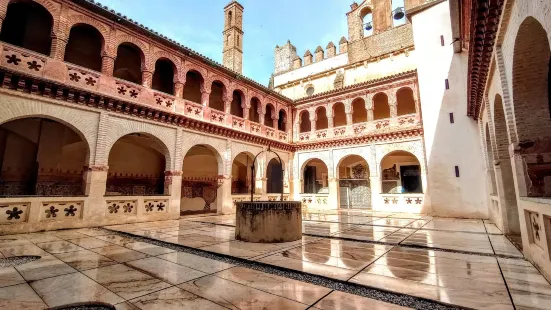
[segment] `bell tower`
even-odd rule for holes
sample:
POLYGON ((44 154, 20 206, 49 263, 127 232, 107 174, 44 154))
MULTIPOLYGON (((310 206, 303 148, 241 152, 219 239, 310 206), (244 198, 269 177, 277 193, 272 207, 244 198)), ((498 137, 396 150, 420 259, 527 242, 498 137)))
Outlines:
POLYGON ((224 7, 224 16, 223 47, 223 65, 232 70, 241 74, 242 72, 242 47, 243 39, 242 20, 244 7, 236 1, 234 0, 224 7))

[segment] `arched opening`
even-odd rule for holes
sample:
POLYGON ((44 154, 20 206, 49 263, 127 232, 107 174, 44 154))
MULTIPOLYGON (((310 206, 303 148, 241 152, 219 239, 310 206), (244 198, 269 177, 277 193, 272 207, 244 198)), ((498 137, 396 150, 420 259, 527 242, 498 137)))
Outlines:
POLYGON ((51 39, 53 19, 50 13, 41 5, 33 1, 20 1, 13 2, 8 5, 6 16, 1 28, 0 39, 5 42, 14 45, 46 55, 49 55, 51 50, 51 39))
POLYGON ((267 168, 267 193, 283 193, 283 178, 284 174, 282 165, 277 158, 272 158, 269 162, 267 168))
POLYGON ((230 109, 230 113, 235 116, 242 118, 244 117, 243 112, 242 102, 244 101, 244 94, 239 90, 234 90, 233 92, 231 105, 230 109))
POLYGON ((185 155, 183 165, 181 211, 185 213, 193 213, 214 212, 216 211, 218 168, 219 162, 221 162, 221 158, 215 149, 207 145, 195 145, 185 155))
POLYGON ((117 56, 114 65, 114 69, 113 76, 133 83, 140 84, 142 83, 142 76, 141 67, 143 56, 143 52, 135 45, 131 43, 124 43, 118 46, 117 52, 117 56))
POLYGON ((258 109, 260 106, 260 102, 258 98, 254 97, 251 100, 249 112, 249 120, 253 122, 259 123, 260 122, 259 117, 258 109))
POLYGON ((347 125, 347 121, 346 116, 344 104, 339 102, 340 103, 336 103, 333 107, 333 123, 334 127, 346 126, 347 125))
POLYGON ((228 27, 231 27, 233 24, 233 15, 232 11, 229 11, 228 14, 228 27))
POLYGON ((87 158, 89 154, 88 144, 80 135, 71 128, 59 122, 43 118, 24 118, 5 123, 0 126, 0 196, 34 195, 43 196, 72 196, 84 194, 83 183, 83 169, 87 164, 87 158))
POLYGON ((202 96, 203 82, 204 84, 203 78, 200 73, 192 70, 191 70, 186 73, 186 81, 183 90, 183 99, 191 101, 197 103, 201 103, 202 96))
POLYGON ((266 107, 266 112, 264 116, 264 125, 270 127, 274 127, 272 116, 274 115, 274 108, 271 104, 267 104, 266 107))
POLYGON ((209 106, 212 110, 213 109, 221 111, 224 111, 224 99, 226 90, 224 84, 218 81, 214 81, 211 86, 211 92, 209 96, 209 106))
POLYGON ((286 126, 287 118, 286 113, 282 108, 279 112, 278 125, 278 130, 282 131, 286 131, 286 126))
POLYGON ((156 61, 155 65, 155 69, 152 80, 152 89, 153 89, 169 94, 174 95, 174 84, 175 66, 173 62, 167 59, 161 58, 156 61))
POLYGON ((71 29, 65 52, 64 61, 72 63, 96 71, 101 71, 102 60, 101 56, 103 45, 103 38, 100 32, 95 28, 86 24, 80 24, 75 26, 71 29))
POLYGON ((528 188, 526 190, 528 196, 551 197, 551 156, 551 128, 549 88, 549 63, 551 55, 547 33, 540 23, 532 17, 528 17, 522 23, 517 34, 514 49, 512 82, 513 86, 514 111, 517 131, 521 149, 520 151, 524 158, 538 158, 538 160, 526 160, 527 184, 528 188))
POLYGON ((303 194, 325 194, 329 193, 328 186, 328 169, 324 162, 318 159, 310 159, 304 164, 302 172, 303 182, 303 194))
POLYGON ((373 16, 371 8, 367 7, 360 12, 360 16, 362 24, 362 31, 364 38, 373 34, 373 16))
MULTIPOLYGON (((232 165, 232 194, 250 194, 250 190, 252 174, 251 166, 255 157, 250 153, 246 152, 242 152, 237 155, 234 159, 232 165)), ((255 173, 259 173, 256 170, 255 173)))
POLYGON ((381 169, 382 173, 381 177, 382 181, 382 193, 389 194, 396 194, 419 193, 423 192, 422 186, 421 167, 419 162, 415 155, 405 151, 396 151, 386 155, 381 162, 381 169))
POLYGON ((491 144, 489 129, 488 124, 486 124, 485 129, 485 141, 487 157, 487 164, 489 172, 490 178, 490 194, 495 196, 497 187, 496 186, 496 181, 494 169, 494 159, 493 150, 491 144))
POLYGON ((413 94, 413 90, 409 88, 403 88, 399 90, 398 91, 396 95, 397 97, 397 114, 398 116, 410 114, 415 114, 416 112, 415 102, 413 94))
POLYGON ((352 102, 352 106, 353 110, 352 119, 354 124, 357 123, 367 122, 367 111, 365 107, 365 102, 362 98, 357 98, 352 102))
POLYGON ((498 163, 497 167, 500 173, 503 189, 502 195, 506 205, 501 207, 506 209, 507 217, 506 222, 505 233, 512 234, 520 234, 520 224, 517 205, 516 193, 510 155, 509 154, 509 146, 510 144, 504 110, 502 97, 498 94, 496 94, 494 102, 494 129, 496 144, 496 152, 498 163))
POLYGON ((373 98, 373 110, 374 120, 376 120, 390 118, 390 107, 388 103, 388 98, 386 94, 382 93, 377 93, 373 98))
POLYGON ((309 132, 311 131, 311 123, 308 111, 303 111, 300 115, 300 133, 309 132))
POLYGON ((328 120, 326 111, 325 107, 319 107, 316 111, 316 130, 328 129, 328 120))
POLYGON ((338 167, 340 203, 340 208, 371 208, 371 202, 370 173, 367 161, 360 156, 356 155, 349 155, 341 160, 338 167))
POLYGON ((146 195, 159 195, 164 194, 164 173, 166 165, 166 159, 165 154, 169 153, 164 144, 151 135, 142 133, 133 133, 124 136, 117 140, 113 145, 109 153, 108 164, 109 168, 107 180, 106 195, 113 196, 146 195))

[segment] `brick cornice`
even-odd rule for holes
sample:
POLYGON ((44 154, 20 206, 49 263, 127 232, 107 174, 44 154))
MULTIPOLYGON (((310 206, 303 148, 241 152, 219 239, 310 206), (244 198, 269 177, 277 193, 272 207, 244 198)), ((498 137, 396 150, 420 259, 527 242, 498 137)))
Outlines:
POLYGON ((470 34, 469 46, 468 69, 468 97, 467 114, 477 120, 484 95, 484 92, 489 70, 497 32, 503 6, 504 0, 469 0, 471 3, 471 11, 463 11, 462 22, 470 25, 468 30, 470 34))

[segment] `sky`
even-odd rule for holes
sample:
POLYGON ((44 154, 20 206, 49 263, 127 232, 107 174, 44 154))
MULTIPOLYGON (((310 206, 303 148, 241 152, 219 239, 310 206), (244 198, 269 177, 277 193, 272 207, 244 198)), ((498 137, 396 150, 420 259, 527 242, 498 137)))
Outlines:
MULTIPOLYGON (((289 40, 297 49, 297 53, 301 58, 307 49, 313 53, 318 45, 324 49, 331 40, 336 46, 342 36, 348 37, 346 14, 350 9, 352 1, 334 0, 238 0, 244 6, 243 21, 243 75, 267 86, 274 67, 274 50, 276 45, 283 45, 289 40)), ((223 8, 231 1, 225 0, 95 0, 116 11, 218 62, 222 64, 222 51, 224 16, 223 8)), ((393 7, 404 5, 402 0, 394 0, 393 7)))

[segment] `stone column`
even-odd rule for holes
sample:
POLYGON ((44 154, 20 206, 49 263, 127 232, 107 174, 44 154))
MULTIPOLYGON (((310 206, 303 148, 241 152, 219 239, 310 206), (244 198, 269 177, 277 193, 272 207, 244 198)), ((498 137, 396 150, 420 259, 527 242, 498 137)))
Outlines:
POLYGON ((183 92, 184 84, 178 81, 174 83, 174 96, 178 98, 183 98, 183 92))
POLYGON ((264 125, 264 123, 265 113, 259 113, 259 123, 263 125, 264 125))
POLYGON ((63 61, 64 59, 65 51, 67 43, 66 39, 62 39, 57 37, 52 37, 51 48, 50 56, 55 59, 63 61))
POLYGON ((268 200, 267 185, 267 181, 268 181, 267 177, 264 177, 260 180, 262 180, 262 195, 261 200, 267 201, 268 200))
POLYGON ((210 91, 203 90, 201 93, 202 95, 201 100, 201 104, 204 106, 209 106, 209 101, 210 91))
POLYGON ((368 109, 367 112, 367 121, 369 122, 374 120, 374 116, 373 112, 374 113, 373 109, 368 109))
POLYGON ((335 209, 339 208, 339 180, 336 178, 329 178, 328 181, 328 188, 329 192, 328 203, 330 209, 335 209))
POLYGON ((390 109, 390 117, 393 118, 397 117, 397 106, 396 102, 392 103, 389 103, 390 109))
POLYGON ((219 179, 219 186, 217 190, 216 206, 218 214, 230 214, 235 212, 233 205, 233 201, 231 195, 231 177, 224 176, 222 179, 219 179))
POLYGON ((88 196, 87 207, 83 209, 83 220, 100 223, 104 218, 106 207, 105 197, 106 189, 106 184, 108 172, 108 166, 99 166, 90 166, 86 168, 83 177, 84 194, 88 196))
POLYGON ((251 108, 247 107, 244 107, 243 110, 243 118, 247 120, 249 119, 249 109, 251 108))
POLYGON ((315 132, 316 130, 316 117, 314 113, 310 113, 311 132, 315 132))
POLYGON ((370 176, 371 197, 371 201, 372 209, 375 210, 383 210, 384 212, 384 207, 381 203, 381 199, 380 196, 382 192, 381 185, 381 180, 380 176, 370 176))
POLYGON ((352 125, 353 123, 352 112, 348 112, 347 111, 346 116, 347 125, 352 125))
POLYGON ((272 118, 272 125, 274 129, 278 129, 278 116, 274 117, 276 118, 272 118))
POLYGON ((164 194, 170 194, 169 212, 172 219, 178 219, 180 215, 181 190, 182 182, 182 171, 165 171, 165 189, 164 194))
POLYGON ((151 88, 152 86, 152 81, 153 73, 150 71, 143 70, 142 73, 142 84, 144 87, 151 88))
POLYGON ((101 70, 102 74, 109 75, 107 76, 112 76, 114 72, 115 57, 107 56, 108 55, 103 55, 102 58, 102 65, 101 70))
POLYGON ((334 127, 334 115, 327 115, 328 121, 328 129, 330 129, 334 127))

